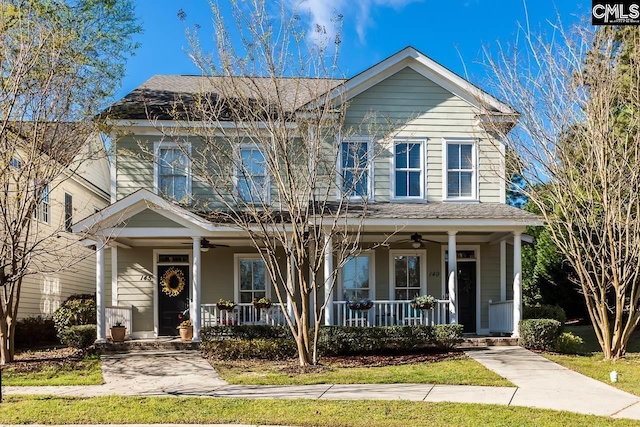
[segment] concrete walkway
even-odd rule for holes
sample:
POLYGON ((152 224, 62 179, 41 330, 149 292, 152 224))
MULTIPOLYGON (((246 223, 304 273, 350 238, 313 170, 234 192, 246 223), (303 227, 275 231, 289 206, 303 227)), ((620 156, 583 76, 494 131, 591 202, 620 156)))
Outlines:
POLYGON ((294 398, 359 400, 368 399, 495 404, 536 407, 623 418, 640 419, 640 398, 569 370, 533 353, 518 347, 491 347, 487 349, 469 350, 468 355, 513 383, 518 387, 494 387, 417 384, 360 384, 350 385, 328 384, 301 386, 250 386, 230 385, 223 381, 209 364, 195 351, 178 351, 138 352, 103 356, 103 374, 106 384, 95 386, 41 387, 3 387, 6 394, 43 394, 77 396, 131 395, 146 396, 194 396, 252 398, 294 398))

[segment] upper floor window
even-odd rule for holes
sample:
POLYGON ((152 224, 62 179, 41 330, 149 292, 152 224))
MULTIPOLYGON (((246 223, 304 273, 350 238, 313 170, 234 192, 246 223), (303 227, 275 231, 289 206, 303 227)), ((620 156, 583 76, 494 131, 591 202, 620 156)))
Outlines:
POLYGON ((247 146, 240 149, 240 166, 237 171, 237 178, 238 194, 243 201, 250 203, 256 203, 260 201, 262 196, 266 204, 268 197, 268 170, 264 155, 257 146, 247 146))
POLYGON ((155 150, 157 158, 156 165, 156 186, 157 190, 162 196, 180 202, 186 202, 190 195, 190 162, 188 154, 188 146, 181 147, 173 143, 160 143, 155 150))
POLYGON ((476 163, 476 143, 470 140, 465 141, 446 141, 446 166, 445 177, 446 199, 476 199, 476 176, 477 172, 476 163))
POLYGON ((358 197, 365 198, 369 197, 370 177, 371 179, 369 154, 370 152, 370 144, 368 140, 353 140, 351 141, 345 141, 341 142, 340 151, 341 183, 340 187, 342 194, 348 197, 358 197))
POLYGON ((34 212, 34 217, 39 221, 45 223, 49 223, 50 213, 50 188, 48 184, 43 187, 40 201, 34 212))
POLYGON ((400 142, 395 144, 394 160, 395 166, 394 174, 395 186, 395 198, 423 198, 424 194, 423 190, 424 186, 424 174, 423 147, 422 142, 408 142, 400 142))
POLYGON ((71 194, 65 193, 64 206, 64 214, 65 230, 70 232, 72 227, 73 219, 73 199, 71 194))

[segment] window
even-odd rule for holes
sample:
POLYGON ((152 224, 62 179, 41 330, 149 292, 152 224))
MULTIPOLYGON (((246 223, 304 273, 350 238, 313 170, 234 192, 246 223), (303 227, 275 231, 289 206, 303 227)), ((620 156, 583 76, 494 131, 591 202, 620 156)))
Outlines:
POLYGON ((172 200, 183 203, 187 202, 190 195, 190 178, 189 174, 190 164, 189 158, 186 151, 190 147, 179 147, 174 144, 163 144, 156 146, 157 163, 156 172, 157 190, 160 195, 172 200))
POLYGON ((475 144, 472 142, 456 142, 446 141, 446 173, 445 178, 447 198, 454 199, 458 198, 463 199, 476 199, 476 175, 475 144))
POLYGON ((237 181, 239 197, 244 201, 250 203, 256 203, 261 201, 261 197, 264 197, 265 204, 268 200, 268 192, 267 167, 263 153, 255 146, 241 148, 240 153, 240 166, 237 172, 237 181))
POLYGON ((41 198, 40 202, 36 208, 34 213, 34 217, 39 221, 45 223, 49 223, 50 205, 50 188, 48 184, 44 186, 42 191, 41 198))
POLYGON ((419 255, 394 255, 394 296, 395 300, 409 300, 416 296, 421 294, 421 263, 419 255))
POLYGON ((21 162, 18 158, 14 156, 11 160, 10 162, 10 166, 15 169, 19 169, 22 167, 22 163, 21 162))
POLYGON ((423 158, 422 153, 423 151, 421 142, 403 142, 401 143, 396 143, 394 156, 395 166, 395 197, 400 198, 423 198, 423 158))
POLYGON ((343 194, 349 197, 358 197, 367 198, 369 195, 370 175, 369 166, 369 141, 345 141, 341 143, 340 155, 341 177, 341 189, 343 194))
POLYGON ((64 212, 65 230, 70 232, 73 221, 73 202, 72 195, 65 193, 64 206, 64 212))
POLYGON ((348 259, 342 268, 342 284, 343 298, 346 300, 360 299, 367 298, 372 298, 370 284, 370 256, 355 256, 348 259))
POLYGON ((261 259, 240 259, 239 260, 239 299, 240 303, 251 303, 255 297, 259 299, 267 296, 267 281, 268 283, 266 268, 264 261, 261 259))

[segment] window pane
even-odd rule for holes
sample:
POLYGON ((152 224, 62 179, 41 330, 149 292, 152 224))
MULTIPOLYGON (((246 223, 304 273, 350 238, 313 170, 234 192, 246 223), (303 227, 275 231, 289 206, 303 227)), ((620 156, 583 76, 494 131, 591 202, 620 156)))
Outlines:
POLYGON ((459 158, 459 144, 447 144, 447 165, 448 169, 458 169, 460 165, 459 158))
POLYGON ((395 257, 395 287, 406 287, 407 283, 407 258, 403 256, 395 257))
POLYGON ((420 158, 421 144, 411 144, 410 146, 409 157, 409 167, 412 168, 420 168, 420 158))
POLYGON ((183 201, 187 198, 186 186, 187 182, 186 177, 182 176, 177 176, 173 178, 173 193, 169 196, 178 201, 183 201))
POLYGON ((354 159, 353 146, 347 142, 342 142, 342 151, 341 155, 342 159, 342 167, 353 168, 355 165, 354 159))
POLYGON ((418 256, 409 256, 408 259, 408 287, 415 288, 420 288, 420 265, 418 256))
POLYGON ((398 144, 394 147, 396 147, 396 155, 395 160, 396 164, 396 168, 406 168, 407 166, 407 144, 398 144))
POLYGON ((408 298, 408 291, 403 289, 396 289, 395 292, 395 300, 407 300, 411 298, 408 298))
POLYGON ((356 184, 355 191, 355 195, 360 196, 366 196, 368 193, 367 186, 368 188, 368 173, 367 171, 363 171, 360 175, 359 179, 356 184))
POLYGON ((252 149, 242 149, 241 155, 242 157, 242 163, 243 169, 240 173, 248 176, 261 175, 265 175, 266 166, 263 154, 257 149, 250 148, 252 149))
POLYGON ((395 195, 398 197, 407 197, 407 172, 396 172, 395 177, 396 182, 395 183, 395 195))
POLYGON ((472 172, 460 172, 460 196, 465 197, 472 197, 472 172))
POLYGON ((240 302, 243 303, 251 303, 253 299, 253 293, 251 292, 241 292, 240 295, 240 302))
POLYGON ((465 144, 460 146, 460 154, 461 164, 460 169, 472 169, 473 165, 472 152, 472 144, 465 144))
POLYGON ((257 260, 253 262, 253 290, 265 290, 265 285, 266 281, 265 274, 266 272, 264 262, 261 260, 257 260))
POLYGON ((457 197, 460 195, 459 190, 459 172, 448 172, 447 177, 447 193, 449 197, 457 197))
POLYGON ((361 170, 367 167, 368 159, 368 143, 364 142, 358 142, 356 146, 357 146, 357 157, 359 160, 358 166, 361 170))
POLYGON ((357 281, 356 286, 359 288, 369 288, 369 257, 362 256, 356 258, 357 262, 357 281))
POLYGON ((410 172, 409 175, 409 195, 412 196, 420 196, 420 185, 421 173, 419 172, 410 172))

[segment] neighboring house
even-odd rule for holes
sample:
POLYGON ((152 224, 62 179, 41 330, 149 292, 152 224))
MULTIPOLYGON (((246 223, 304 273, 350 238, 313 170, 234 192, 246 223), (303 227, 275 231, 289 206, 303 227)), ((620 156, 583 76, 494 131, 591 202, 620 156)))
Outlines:
MULTIPOLYGON (((362 191, 369 200, 366 217, 363 222, 363 245, 382 240, 391 233, 390 246, 367 251, 349 259, 341 270, 323 321, 327 324, 373 325, 458 322, 470 333, 516 333, 521 314, 521 247, 525 226, 539 224, 539 217, 505 204, 504 144, 483 132, 484 110, 513 126, 518 113, 414 49, 409 47, 345 81, 336 81, 349 101, 346 123, 356 123, 372 110, 391 117, 405 114, 410 108, 412 117, 386 145, 390 156, 381 157, 366 166, 368 179, 362 191), (423 314, 411 309, 407 300, 426 293, 440 298, 432 312, 423 314), (375 305, 370 311, 356 316, 345 307, 344 300, 353 297, 374 299, 375 305)), ((161 196, 170 179, 173 198, 180 201, 182 194, 211 199, 212 193, 190 174, 188 162, 156 126, 171 126, 170 116, 151 123, 146 117, 147 111, 161 111, 157 100, 198 92, 201 76, 155 76, 111 107, 119 114, 123 136, 114 141, 117 155, 112 167, 111 205, 74 225, 74 232, 89 232, 99 242, 97 256, 99 269, 97 290, 104 298, 106 309, 106 324, 118 316, 131 316, 130 330, 135 338, 176 334, 177 313, 187 307, 190 295, 196 295, 201 307, 191 307, 194 327, 216 323, 253 321, 252 297, 275 296, 260 257, 242 232, 212 223, 186 207, 161 196), (221 298, 240 301, 239 311, 230 318, 222 318, 214 304, 221 298), (159 163, 167 158, 184 163, 177 175, 166 175, 159 163), (162 288, 165 280, 175 280, 184 285, 178 296, 168 298, 162 288), (208 242, 230 245, 205 251, 208 242), (104 255, 110 253, 113 264, 107 267, 104 255), (202 283, 192 279, 199 273, 202 283)), ((281 322, 277 308, 261 321, 281 322)), ((334 258, 328 254, 325 259, 325 272, 333 272, 334 258)), ((341 140, 342 148, 349 149, 353 140, 341 140)), ((99 339, 105 339, 105 323, 99 330, 99 339)), ((368 143, 368 135, 359 135, 358 141, 368 143)))
MULTIPOLYGON (((95 152, 103 152, 105 156, 95 156, 90 160, 84 160, 79 166, 75 164, 66 169, 59 177, 47 185, 44 196, 34 215, 40 231, 45 235, 57 234, 58 239, 69 245, 63 253, 56 252, 55 261, 47 266, 54 272, 29 274, 24 277, 20 294, 18 313, 19 318, 34 316, 51 316, 60 305, 72 294, 95 294, 96 263, 93 250, 83 245, 71 231, 72 224, 85 217, 101 210, 109 204, 109 163, 100 137, 94 136, 86 143, 96 148, 95 152)), ((15 167, 21 167, 19 158, 14 160, 15 167)), ((35 260, 33 267, 36 268, 38 263, 50 261, 35 260)))

